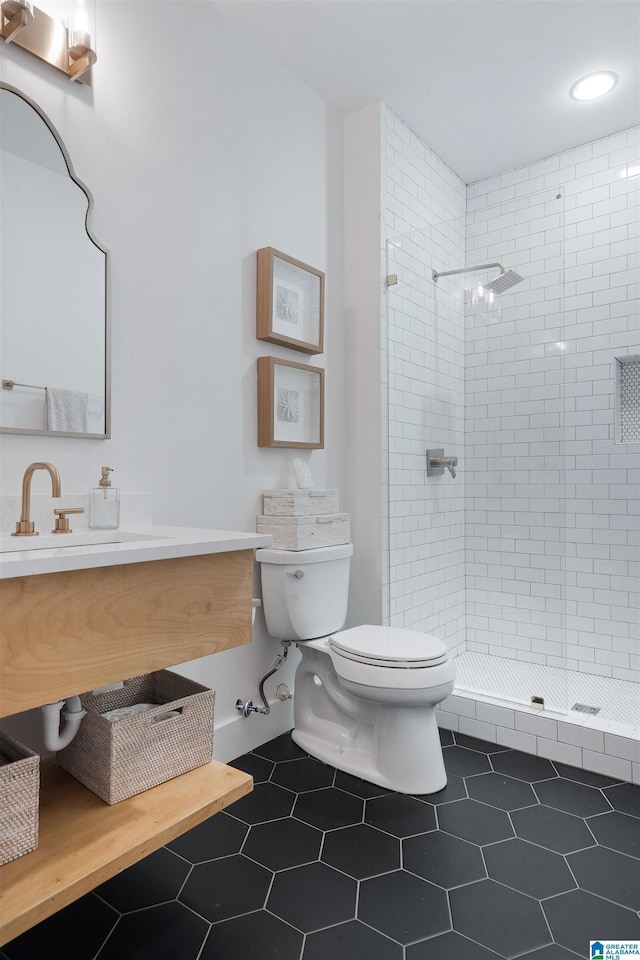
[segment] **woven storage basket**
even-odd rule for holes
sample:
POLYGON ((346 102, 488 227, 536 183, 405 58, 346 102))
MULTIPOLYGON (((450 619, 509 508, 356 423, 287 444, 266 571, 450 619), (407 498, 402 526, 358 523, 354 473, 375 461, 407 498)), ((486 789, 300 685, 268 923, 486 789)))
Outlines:
POLYGON ((0 865, 7 863, 36 849, 38 845, 39 811, 39 771, 40 759, 38 755, 0 731, 0 752, 11 762, 0 767, 0 865))
POLYGON ((87 713, 70 745, 56 755, 59 765, 110 805, 139 793, 211 761, 213 752, 213 730, 214 690, 166 670, 126 680, 123 688, 99 694, 82 694, 80 700, 87 713), (147 702, 158 703, 157 707, 127 718, 111 721, 101 715, 108 711, 147 702), (179 711, 179 716, 161 719, 168 711, 179 711))

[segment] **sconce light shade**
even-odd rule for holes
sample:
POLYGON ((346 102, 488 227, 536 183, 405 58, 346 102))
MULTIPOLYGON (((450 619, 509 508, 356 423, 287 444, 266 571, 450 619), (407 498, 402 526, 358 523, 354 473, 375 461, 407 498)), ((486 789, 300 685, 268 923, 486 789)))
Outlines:
POLYGON ((76 80, 91 87, 91 68, 96 63, 97 57, 91 45, 86 4, 83 0, 77 0, 73 14, 65 25, 55 20, 27 0, 0 0, 0 35, 6 44, 12 42, 65 73, 72 82, 76 80))
POLYGON ((27 0, 3 0, 1 7, 3 15, 8 19, 12 19, 15 14, 22 10, 26 12, 29 18, 33 20, 33 4, 27 0))
POLYGON ((67 20, 68 41, 69 55, 71 59, 75 61, 86 54, 91 48, 91 40, 89 31, 87 7, 84 0, 76 0, 73 14, 67 20))
POLYGON ((4 42, 9 43, 13 41, 23 29, 33 22, 34 16, 32 3, 27 0, 3 0, 0 9, 2 14, 2 18, 8 21, 7 27, 3 31, 4 42))
POLYGON ((96 55, 92 48, 89 28, 87 8, 85 0, 76 0, 74 12, 67 22, 67 37, 69 61, 69 75, 71 80, 78 80, 88 72, 96 61, 96 55))

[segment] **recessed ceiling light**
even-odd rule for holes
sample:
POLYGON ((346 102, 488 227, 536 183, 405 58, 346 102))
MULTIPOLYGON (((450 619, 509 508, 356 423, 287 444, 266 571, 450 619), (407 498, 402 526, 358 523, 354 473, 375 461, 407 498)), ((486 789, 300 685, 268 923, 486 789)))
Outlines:
POLYGON ((581 101, 590 100, 600 97, 609 92, 614 88, 619 79, 616 73, 608 71, 603 71, 591 74, 584 77, 572 85, 569 94, 573 99, 581 101))

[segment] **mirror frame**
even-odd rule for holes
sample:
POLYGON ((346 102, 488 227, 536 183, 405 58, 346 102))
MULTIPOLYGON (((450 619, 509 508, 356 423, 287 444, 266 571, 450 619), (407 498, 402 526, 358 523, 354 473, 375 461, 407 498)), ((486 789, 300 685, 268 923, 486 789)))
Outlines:
POLYGON ((85 184, 75 175, 72 162, 63 140, 55 127, 40 107, 30 98, 19 89, 0 80, 0 90, 5 90, 18 96, 31 108, 35 111, 48 128, 61 152, 70 178, 84 194, 87 200, 87 210, 85 216, 85 230, 90 241, 105 256, 104 319, 105 355, 104 389, 105 427, 104 433, 87 433, 8 427, 0 426, 0 433, 11 434, 84 439, 111 439, 111 328, 110 305, 110 255, 108 250, 100 244, 93 234, 89 223, 94 203, 92 194, 85 184))

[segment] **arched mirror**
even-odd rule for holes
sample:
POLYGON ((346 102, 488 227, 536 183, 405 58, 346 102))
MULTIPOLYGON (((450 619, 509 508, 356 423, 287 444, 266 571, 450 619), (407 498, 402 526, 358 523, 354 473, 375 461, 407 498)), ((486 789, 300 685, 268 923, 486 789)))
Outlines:
POLYGON ((110 437, 108 255, 93 236, 90 225, 92 198, 87 188, 75 177, 70 158, 56 130, 36 105, 16 89, 0 82, 0 378, 0 432, 94 438, 110 437))

